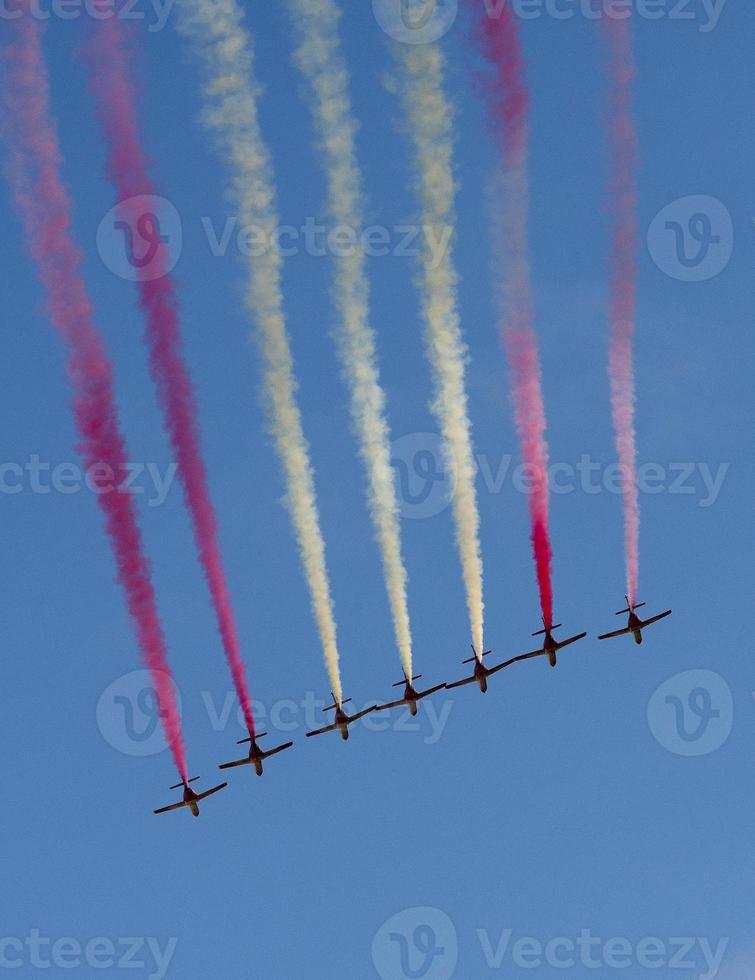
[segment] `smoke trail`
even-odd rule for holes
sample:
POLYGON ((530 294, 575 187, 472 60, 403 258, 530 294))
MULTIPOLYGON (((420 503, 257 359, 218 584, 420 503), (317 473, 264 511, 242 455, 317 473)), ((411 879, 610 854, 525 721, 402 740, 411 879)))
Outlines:
MULTIPOLYGON (((167 273, 167 252, 162 243, 146 277, 138 281, 140 304, 146 318, 146 338, 150 353, 150 368, 164 415, 164 421, 177 462, 201 563, 209 588, 225 653, 248 729, 254 734, 254 723, 244 665, 240 653, 236 627, 219 545, 216 515, 210 497, 206 470, 202 454, 195 395, 183 354, 177 300, 172 279, 167 273), (162 268, 165 274, 153 277, 162 268)), ((124 44, 118 17, 98 21, 88 51, 87 61, 108 150, 108 175, 120 199, 119 212, 128 227, 138 227, 143 205, 136 198, 154 193, 154 187, 140 140, 131 75, 130 57, 124 44)))
POLYGON ((481 77, 482 88, 489 107, 490 121, 501 152, 500 207, 494 219, 494 247, 501 266, 501 275, 498 284, 502 317, 500 328, 512 380, 516 425, 523 457, 531 478, 531 492, 528 500, 531 523, 531 534, 542 613, 546 626, 550 627, 554 618, 551 573, 552 551, 549 530, 548 448, 545 437, 546 423, 538 345, 533 327, 534 313, 531 286, 528 234, 529 189, 528 172, 529 133, 528 128, 529 96, 525 75, 525 67, 514 11, 507 5, 497 17, 487 16, 478 33, 480 47, 489 69, 481 77))
POLYGON ((611 202, 614 218, 611 258, 611 281, 609 371, 613 422, 620 469, 623 504, 627 592, 631 604, 637 600, 639 567, 639 503, 636 470, 636 450, 634 421, 635 403, 634 367, 632 343, 636 310, 637 244, 637 139, 632 109, 631 86, 635 72, 630 21, 607 18, 604 30, 610 53, 611 92, 610 99, 611 202))
POLYGON ((457 546, 461 561, 472 639, 479 658, 483 651, 483 570, 479 538, 479 518, 475 486, 476 466, 473 451, 465 385, 465 365, 467 350, 461 331, 457 295, 457 276, 451 251, 450 234, 454 226, 454 201, 452 111, 444 93, 444 57, 439 47, 428 45, 394 45, 394 53, 400 68, 399 86, 413 144, 421 204, 425 246, 422 257, 421 285, 423 312, 426 322, 425 343, 434 376, 435 398, 432 408, 440 427, 450 465, 456 475, 456 488, 452 502, 457 546), (440 254, 435 255, 429 247, 431 236, 433 241, 447 243, 440 254))
MULTIPOLYGON (((369 483, 369 507, 379 543, 397 644, 407 677, 412 677, 412 644, 407 599, 407 573, 402 559, 399 511, 391 462, 390 435, 385 412, 386 397, 379 380, 375 335, 369 323, 369 289, 364 251, 358 246, 338 258, 335 298, 341 319, 339 341, 340 354, 351 391, 351 410, 369 483)), ((348 91, 348 75, 340 48, 338 29, 340 14, 334 0, 289 0, 289 7, 299 40, 296 61, 307 79, 313 94, 313 107, 328 178, 329 208, 334 224, 359 232, 363 228, 363 186, 355 148, 356 125, 348 91)))
MULTIPOLYGON (((82 274, 82 257, 71 236, 72 204, 60 172, 61 155, 56 128, 51 117, 48 76, 42 52, 39 25, 25 3, 18 8, 24 15, 7 26, 13 33, 12 44, 2 59, 5 70, 4 100, 6 107, 4 133, 9 152, 8 177, 13 197, 23 225, 26 242, 46 295, 48 317, 69 347, 68 374, 74 393, 73 408, 79 439, 79 449, 90 472, 95 468, 116 474, 125 473, 129 456, 118 420, 111 366, 93 317, 82 274)), ((144 552, 132 494, 104 490, 97 495, 118 567, 118 579, 126 594, 128 608, 135 625, 143 660, 151 673, 161 718, 177 769, 183 781, 188 778, 185 751, 164 640, 148 564, 144 552)))
POLYGON ((265 388, 277 449, 285 472, 289 509, 297 539, 332 690, 340 702, 342 694, 336 627, 314 484, 314 476, 296 397, 297 386, 285 322, 281 284, 282 257, 273 244, 275 230, 279 226, 272 162, 260 128, 251 39, 244 25, 241 7, 233 0, 179 0, 180 29, 189 38, 198 55, 203 73, 204 122, 216 139, 222 160, 230 165, 231 192, 242 226, 251 225, 264 229, 270 246, 250 267, 246 305, 257 324, 259 341, 265 364, 265 388))

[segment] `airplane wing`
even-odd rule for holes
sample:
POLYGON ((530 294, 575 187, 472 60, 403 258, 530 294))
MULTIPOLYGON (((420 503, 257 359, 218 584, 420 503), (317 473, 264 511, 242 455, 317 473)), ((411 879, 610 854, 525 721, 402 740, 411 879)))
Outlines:
POLYGON ((583 638, 587 636, 586 632, 582 633, 567 639, 559 643, 557 649, 559 650, 566 646, 583 638))
POLYGON ((177 803, 154 810, 154 814, 159 814, 163 813, 177 810, 182 808, 186 806, 186 802, 182 801, 177 803))
POLYGON ((228 785, 226 781, 223 783, 218 785, 203 793, 197 795, 197 801, 201 801, 223 789, 228 785))
POLYGON ((349 717, 348 725, 377 709, 376 704, 366 709, 353 715, 349 717))
POLYGON ((512 658, 496 666, 489 670, 489 674, 493 674, 515 663, 539 656, 544 655, 544 651, 541 649, 536 651, 535 651, 512 658))
POLYGON ((446 684, 446 689, 452 689, 460 687, 477 681, 477 677, 471 676, 450 684, 446 684))
POLYGON ((598 640, 603 640, 608 638, 612 638, 628 634, 632 631, 628 628, 624 628, 598 636, 598 640))
POLYGON ((382 711, 394 708, 408 703, 404 698, 385 704, 376 706, 376 711, 382 711))
POLYGON ((673 610, 668 610, 664 612, 648 619, 643 621, 642 628, 652 624, 670 615, 673 610))
POLYGON ((422 692, 418 693, 417 700, 420 700, 446 687, 446 684, 440 684, 422 692))
POLYGON ((335 723, 319 729, 305 733, 306 737, 310 737, 321 734, 336 730, 339 726, 335 723))
POLYGON ((263 754, 263 758, 268 758, 290 747, 294 744, 293 741, 290 741, 264 753, 263 754))
POLYGON ((247 764, 249 764, 253 761, 247 756, 243 758, 243 759, 219 765, 219 769, 223 770, 233 768, 247 764))

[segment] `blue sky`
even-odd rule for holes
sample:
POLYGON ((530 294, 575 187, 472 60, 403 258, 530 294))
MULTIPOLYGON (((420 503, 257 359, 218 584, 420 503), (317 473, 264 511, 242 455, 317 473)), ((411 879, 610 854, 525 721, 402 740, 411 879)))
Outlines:
MULTIPOLYGON (((5 653, 3 679, 5 899, 0 956, 23 958, 16 976, 36 976, 30 938, 113 941, 113 966, 64 968, 59 954, 46 975, 116 976, 126 937, 151 938, 170 953, 166 976, 326 980, 377 977, 610 976, 619 971, 601 944, 598 970, 588 967, 576 939, 622 937, 632 948, 624 976, 705 977, 705 949, 726 938, 724 980, 749 980, 755 967, 750 768, 755 710, 747 614, 751 606, 752 231, 751 40, 755 12, 730 1, 711 31, 704 3, 689 3, 681 20, 669 1, 660 20, 636 19, 637 115, 642 150, 637 422, 640 463, 655 464, 655 492, 642 493, 641 594, 650 610, 675 609, 641 646, 593 639, 612 624, 624 592, 620 500, 599 484, 613 458, 606 373, 606 163, 601 55, 596 24, 579 15, 565 22, 544 14, 522 24, 533 95, 532 252, 552 462, 598 466, 588 483, 573 469, 572 490, 552 497, 556 617, 592 637, 565 653, 556 672, 537 661, 497 677, 485 699, 468 687, 420 712, 417 729, 357 730, 347 746, 333 737, 304 741, 308 703, 327 697, 327 683, 259 392, 260 366, 242 303, 245 264, 235 248, 213 257, 205 230, 231 217, 218 164, 198 123, 199 81, 170 14, 159 32, 138 20, 145 139, 162 192, 182 217, 183 249, 177 268, 187 355, 197 389, 210 479, 253 697, 276 740, 297 739, 260 780, 242 768, 196 822, 183 813, 154 818, 175 780, 168 752, 140 757, 125 735, 123 710, 102 692, 138 693, 139 658, 93 495, 41 490, 57 466, 77 461, 62 354, 41 311, 41 297, 7 193, 0 195, 0 289, 7 327, 2 389, 5 653), (684 282, 664 220, 680 223, 707 213, 720 239, 684 282), (707 690, 717 715, 706 724, 689 711, 691 690, 707 690), (541 965, 528 970, 513 944, 530 936, 542 943, 541 965), (574 966, 560 968, 545 948, 559 939, 573 943, 574 966), (653 936, 665 946, 651 971, 638 949, 653 936), (650 244, 644 238, 658 212, 672 205, 650 244), (36 486, 26 466, 36 458, 46 468, 36 486), (410 972, 400 966, 401 933, 408 945, 410 972), (696 944, 672 964, 681 936, 696 944), (500 963, 490 956, 511 929, 500 963), (687 709, 678 729, 673 699, 687 709), (720 257, 720 274, 701 278, 720 257)), ((488 643, 502 659, 529 648, 539 611, 528 540, 526 497, 513 485, 518 456, 503 361, 496 335, 485 186, 494 161, 459 22, 447 33, 448 89, 457 106, 458 263, 481 511, 488 643), (500 488, 493 477, 512 456, 500 488)), ((332 259, 299 254, 286 262, 285 296, 307 436, 311 444, 338 623, 345 690, 359 706, 387 696, 400 671, 333 339, 332 259)), ((113 203, 78 49, 88 24, 53 16, 44 40, 88 283, 114 361, 123 420, 134 461, 167 473, 171 462, 147 368, 133 286, 112 274, 96 251, 96 228, 113 203)), ((206 786, 244 734, 229 703, 231 688, 177 482, 159 504, 148 474, 138 475, 142 521, 183 708, 190 765, 206 786)), ((417 212, 400 104, 385 83, 393 68, 387 41, 367 2, 346 7, 343 24, 371 222, 399 234, 417 212)), ((283 4, 253 4, 247 18, 257 43, 263 126, 275 160, 282 222, 295 226, 324 213, 325 187, 283 4)), ((468 649, 468 629, 449 508, 433 496, 427 517, 408 506, 403 526, 417 669, 431 682, 456 679, 468 649)), ((371 260, 372 305, 392 430, 408 463, 433 444, 430 374, 422 348, 414 258, 394 254, 371 260)), ((134 976, 160 975, 148 944, 132 956, 144 964, 134 976)))

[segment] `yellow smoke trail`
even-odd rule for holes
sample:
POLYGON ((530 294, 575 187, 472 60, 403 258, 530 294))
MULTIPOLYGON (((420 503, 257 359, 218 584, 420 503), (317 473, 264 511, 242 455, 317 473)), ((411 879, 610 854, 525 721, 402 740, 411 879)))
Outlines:
MULTIPOLYGON (((341 358, 351 393, 351 411, 368 479, 368 501, 382 560, 397 645, 407 677, 412 677, 412 643, 407 598, 407 574, 402 557, 399 510, 391 462, 390 433, 386 417, 385 398, 378 371, 375 336, 369 320, 369 286, 363 247, 359 244, 342 250, 337 259, 335 300, 340 316, 338 339, 341 358)), ((349 79, 340 47, 339 30, 340 12, 334 0, 287 0, 297 37, 296 61, 311 89, 314 115, 327 175, 330 214, 334 225, 346 228, 360 241, 364 223, 362 180, 355 147, 356 125, 348 91, 349 79)))
MULTIPOLYGON (((227 162, 231 180, 230 194, 239 212, 240 225, 262 228, 270 244, 279 225, 274 178, 270 155, 262 136, 258 114, 258 88, 254 80, 254 60, 252 44, 237 0, 179 0, 180 28, 193 44, 203 71, 204 124, 214 134, 222 159, 227 162)), ((251 265, 245 305, 256 322, 258 338, 265 365, 265 389, 276 446, 284 468, 287 487, 287 502, 299 547, 332 689, 338 702, 342 697, 335 621, 318 511, 313 472, 296 397, 297 386, 283 311, 281 282, 282 259, 278 250, 270 245, 263 254, 255 257, 251 265)))
POLYGON ((433 44, 397 45, 393 49, 399 66, 399 87, 413 145, 421 201, 424 242, 421 283, 426 345, 434 376, 435 398, 433 406, 456 478, 456 486, 452 504, 473 642, 479 658, 483 651, 483 571, 479 538, 479 517, 475 485, 476 470, 465 386, 465 365, 467 350, 461 332, 457 295, 457 277, 447 231, 454 228, 455 187, 452 169, 453 148, 451 107, 444 93, 444 59, 440 48, 433 44), (431 241, 448 243, 439 254, 430 248, 431 241))

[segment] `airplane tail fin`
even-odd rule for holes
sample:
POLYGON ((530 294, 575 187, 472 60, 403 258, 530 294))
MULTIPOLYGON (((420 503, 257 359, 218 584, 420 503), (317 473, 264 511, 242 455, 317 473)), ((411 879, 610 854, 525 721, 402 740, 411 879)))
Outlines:
MULTIPOLYGON (((532 636, 535 637, 541 635, 545 635, 548 631, 547 627, 543 629, 533 633, 532 636)), ((563 625, 561 624, 554 624, 549 628, 552 630, 559 628, 563 625)))
MULTIPOLYGON (((180 782, 175 785, 170 787, 171 790, 175 789, 179 789, 184 787, 184 782, 180 782)), ((186 785, 198 781, 201 777, 193 777, 187 781, 186 785)))
MULTIPOLYGON (((472 644, 472 649, 475 655, 471 658, 468 658, 463 661, 463 664, 467 664, 475 662, 478 658, 474 647, 472 644)), ((482 652, 481 657, 485 657, 489 655, 492 651, 490 650, 482 652)))
POLYGON ((421 679, 423 675, 414 675, 411 679, 405 676, 405 679, 392 685, 395 688, 404 686, 409 683, 412 683, 417 680, 421 679))
POLYGON ((633 606, 629 601, 627 596, 627 601, 627 607, 615 613, 619 615, 630 613, 634 610, 646 605, 646 602, 635 603, 633 606))
MULTIPOLYGON (((236 744, 240 744, 239 745, 252 742, 253 740, 252 736, 239 740, 236 744)), ((267 732, 260 732, 255 734, 254 740, 260 739, 268 734, 267 732)))

